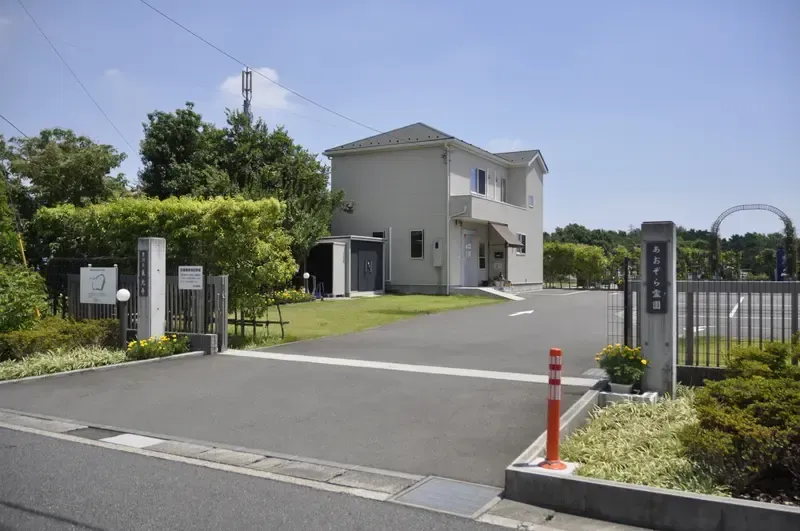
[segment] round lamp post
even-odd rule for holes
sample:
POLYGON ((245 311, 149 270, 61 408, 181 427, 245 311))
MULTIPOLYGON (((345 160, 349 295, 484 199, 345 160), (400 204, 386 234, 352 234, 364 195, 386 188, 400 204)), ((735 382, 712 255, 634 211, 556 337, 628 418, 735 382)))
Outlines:
POLYGON ((310 278, 310 274, 308 272, 304 272, 303 275, 305 292, 308 293, 308 279, 310 278))
POLYGON ((123 288, 118 290, 116 294, 116 298, 118 302, 118 308, 120 345, 124 351, 127 345, 127 338, 128 304, 131 294, 129 290, 123 288))

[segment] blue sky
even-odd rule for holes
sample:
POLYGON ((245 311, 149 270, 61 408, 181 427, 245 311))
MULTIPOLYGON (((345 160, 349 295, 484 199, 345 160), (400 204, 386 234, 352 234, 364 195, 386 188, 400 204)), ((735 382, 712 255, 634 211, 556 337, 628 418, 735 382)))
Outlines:
MULTIPOLYGON (((312 99, 382 131, 420 121, 490 150, 541 149, 551 170, 545 181, 545 230, 575 222, 594 228, 624 229, 647 220, 672 220, 683 225, 706 229, 726 207, 743 203, 770 203, 800 222, 800 139, 800 3, 795 0, 616 1, 431 1, 383 2, 350 0, 293 2, 150 0, 152 4, 235 56, 312 99)), ((223 123, 225 106, 239 106, 240 67, 134 0, 22 0, 133 147, 143 138, 141 124, 152 110, 173 110, 190 99, 207 120, 223 123)), ((129 153, 122 170, 135 181, 140 159, 116 133, 66 70, 15 0, 0 2, 0 112, 29 135, 51 126, 68 127, 129 153)), ((272 124, 284 124, 300 143, 315 152, 366 136, 372 132, 328 113, 254 76, 254 110, 272 124)), ((735 213, 723 225, 721 232, 778 231, 782 223, 768 212, 735 213)), ((15 135, 11 127, 0 121, 0 134, 15 135)))

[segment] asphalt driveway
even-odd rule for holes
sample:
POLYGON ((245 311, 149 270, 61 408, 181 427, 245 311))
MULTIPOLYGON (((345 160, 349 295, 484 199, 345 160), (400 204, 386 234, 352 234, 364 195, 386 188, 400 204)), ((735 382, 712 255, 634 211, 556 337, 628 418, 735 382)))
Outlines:
MULTIPOLYGON (((0 407, 27 412, 193 440, 222 444, 423 475, 435 475, 502 487, 505 469, 545 428, 547 386, 541 384, 269 360, 217 355, 171 360, 0 386, 0 407)), ((578 388, 565 388, 563 407, 568 407, 586 390, 578 388)))
POLYGON ((357 333, 289 344, 258 350, 296 354, 475 369, 537 374, 546 374, 548 369, 548 354, 551 347, 562 348, 564 356, 564 375, 579 377, 588 370, 597 367, 593 357, 606 343, 607 292, 546 290, 542 292, 525 295, 525 300, 471 308, 420 317, 357 333))

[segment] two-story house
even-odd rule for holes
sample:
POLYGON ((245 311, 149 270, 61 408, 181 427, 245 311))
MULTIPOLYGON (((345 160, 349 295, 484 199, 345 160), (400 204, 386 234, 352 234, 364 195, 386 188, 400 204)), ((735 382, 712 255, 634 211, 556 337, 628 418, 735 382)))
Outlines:
POLYGON ((385 238, 384 278, 393 291, 420 293, 450 293, 457 287, 493 286, 499 277, 511 283, 506 289, 512 291, 540 290, 543 280, 543 177, 549 171, 540 152, 536 150, 502 153, 492 153, 421 123, 405 127, 336 147, 323 152, 331 161, 331 186, 333 190, 343 190, 348 201, 354 204, 352 212, 337 212, 332 223, 332 234, 337 235, 356 235, 385 238))

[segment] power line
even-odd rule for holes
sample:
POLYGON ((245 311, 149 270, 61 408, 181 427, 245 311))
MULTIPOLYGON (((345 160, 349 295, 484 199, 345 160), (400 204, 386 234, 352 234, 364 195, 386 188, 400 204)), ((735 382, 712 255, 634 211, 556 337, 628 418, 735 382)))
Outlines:
POLYGON ((307 97, 269 77, 205 39, 173 18, 156 8, 145 0, 138 0, 143 4, 204 43, 230 59, 244 67, 249 68, 263 78, 267 80, 300 98, 326 111, 357 125, 380 134, 384 132, 349 117, 319 103, 307 97))
POLYGON ((11 121, 1 114, 0 113, 0 117, 18 132, 23 136, 28 139, 28 136, 20 129, 13 123, 11 121))
POLYGON ((129 142, 92 95, 58 50, 32 15, 25 6, 21 0, 17 0, 20 5, 48 43, 56 54, 88 96, 103 115, 116 131, 123 140, 135 154, 137 150, 129 142))

